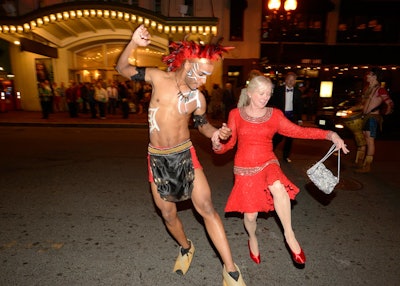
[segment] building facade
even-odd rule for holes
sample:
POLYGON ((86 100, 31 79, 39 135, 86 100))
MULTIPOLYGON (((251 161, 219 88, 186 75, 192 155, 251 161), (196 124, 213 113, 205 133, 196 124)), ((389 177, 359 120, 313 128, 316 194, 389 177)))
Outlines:
POLYGON ((124 0, 116 1, 9 0, 2 1, 0 15, 0 79, 11 84, 14 91, 21 92, 20 107, 25 110, 40 110, 37 87, 39 74, 45 70, 46 77, 59 84, 63 81, 66 85, 71 81, 84 82, 98 79, 111 80, 120 78, 114 69, 118 56, 130 38, 134 29, 141 24, 145 24, 152 33, 152 44, 146 49, 138 49, 131 57, 138 65, 163 67, 160 60, 162 55, 167 54, 169 42, 186 38, 205 42, 222 37, 224 45, 234 47, 216 67, 214 74, 208 80, 206 86, 209 91, 214 83, 222 84, 230 80, 238 88, 245 83, 247 75, 251 69, 259 69, 277 80, 288 70, 293 70, 302 77, 318 80, 331 80, 338 77, 361 78, 364 70, 372 66, 380 67, 387 75, 392 90, 400 91, 400 62, 397 52, 400 46, 400 21, 396 14, 400 7, 400 0, 298 0, 297 9, 287 16, 282 10, 275 16, 268 8, 268 0, 124 0))
POLYGON ((281 9, 278 13, 278 16, 268 9, 268 0, 263 0, 263 7, 262 11, 260 61, 266 72, 273 71, 284 72, 289 69, 307 77, 316 77, 323 80, 329 80, 341 78, 361 78, 366 69, 373 67, 381 68, 392 90, 400 91, 400 85, 398 80, 400 76, 400 58, 395 55, 400 47, 400 21, 397 14, 400 9, 400 0, 384 0, 380 1, 372 0, 299 0, 297 9, 289 14, 281 9))
MULTIPOLYGON (((234 67, 255 63, 259 55, 259 45, 258 32, 255 28, 238 41, 234 38, 230 42, 229 27, 229 19, 231 8, 230 1, 205 1, 163 0, 149 1, 145 0, 131 1, 21 1, 7 1, 3 6, 3 14, 0 18, 0 47, 7 56, 2 56, 0 64, 4 69, 3 81, 7 81, 6 76, 12 74, 13 89, 21 93, 21 108, 25 110, 40 110, 37 87, 39 76, 45 69, 46 77, 52 82, 68 84, 70 81, 85 82, 98 79, 109 80, 117 80, 119 76, 114 67, 120 53, 132 35, 132 31, 140 24, 144 24, 152 33, 152 43, 145 49, 139 49, 130 57, 139 65, 164 67, 160 60, 163 55, 168 53, 169 42, 184 39, 207 42, 219 38, 224 38, 223 45, 236 47, 226 57, 234 67)), ((241 19, 248 19, 246 23, 242 22, 241 26, 255 26, 260 22, 259 1, 254 1, 241 10, 241 19), (257 17, 251 16, 257 13, 257 17)), ((226 78, 228 68, 224 68, 224 60, 216 65, 215 73, 208 79, 207 86, 210 90, 213 83, 221 84, 226 78)))

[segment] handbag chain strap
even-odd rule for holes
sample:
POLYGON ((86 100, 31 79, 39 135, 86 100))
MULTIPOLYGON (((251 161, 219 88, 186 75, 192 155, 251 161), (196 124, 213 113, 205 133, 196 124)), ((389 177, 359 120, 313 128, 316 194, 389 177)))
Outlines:
MULTIPOLYGON (((336 145, 334 143, 330 148, 326 154, 318 163, 322 163, 328 158, 335 152, 336 145)), ((339 182, 340 176, 340 148, 338 151, 338 165, 337 176, 339 182)))

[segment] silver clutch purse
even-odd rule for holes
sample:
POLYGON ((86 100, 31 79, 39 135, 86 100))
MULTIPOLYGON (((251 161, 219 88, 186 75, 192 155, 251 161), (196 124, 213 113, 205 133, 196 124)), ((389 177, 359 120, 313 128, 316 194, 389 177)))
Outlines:
POLYGON ((307 170, 307 174, 310 179, 315 185, 319 189, 325 193, 330 194, 334 190, 335 186, 339 183, 340 175, 340 149, 338 152, 338 166, 337 177, 333 175, 333 174, 323 163, 326 159, 330 157, 335 151, 335 145, 333 145, 322 159, 315 164, 307 170))

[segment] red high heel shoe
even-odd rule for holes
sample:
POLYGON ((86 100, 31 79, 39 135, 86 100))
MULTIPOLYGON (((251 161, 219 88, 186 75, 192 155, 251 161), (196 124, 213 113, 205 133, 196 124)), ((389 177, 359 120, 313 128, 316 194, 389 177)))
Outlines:
POLYGON ((293 260, 298 264, 305 264, 306 260, 306 258, 304 252, 302 248, 300 248, 300 253, 296 254, 291 250, 289 246, 289 250, 290 249, 292 255, 293 260))
POLYGON ((249 240, 248 242, 248 246, 250 257, 256 264, 260 264, 261 262, 260 254, 257 256, 254 255, 251 250, 249 240))

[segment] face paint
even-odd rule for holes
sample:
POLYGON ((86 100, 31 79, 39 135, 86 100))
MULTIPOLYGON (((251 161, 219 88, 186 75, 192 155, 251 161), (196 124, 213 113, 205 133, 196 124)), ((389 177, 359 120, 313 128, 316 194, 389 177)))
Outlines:
POLYGON ((187 74, 188 78, 198 81, 199 80, 206 80, 206 77, 210 75, 211 75, 211 73, 204 71, 200 71, 199 67, 199 63, 198 62, 194 62, 192 66, 190 70, 189 70, 187 74))
POLYGON ((207 77, 207 76, 211 75, 214 68, 214 65, 210 62, 206 60, 201 59, 199 60, 191 61, 189 66, 187 67, 188 69, 184 80, 186 84, 192 91, 197 89, 200 86, 206 83, 207 77))

